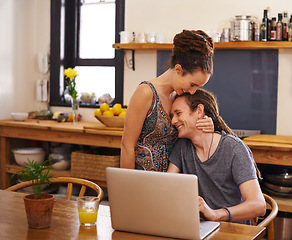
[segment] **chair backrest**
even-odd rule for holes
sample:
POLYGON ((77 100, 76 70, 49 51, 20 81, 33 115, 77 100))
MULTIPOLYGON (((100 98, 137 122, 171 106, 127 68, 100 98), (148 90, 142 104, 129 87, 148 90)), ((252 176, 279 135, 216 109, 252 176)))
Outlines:
MULTIPOLYGON (((276 217, 278 213, 278 206, 276 202, 273 198, 266 194, 263 194, 264 197, 267 205, 267 209, 271 209, 271 212, 258 224, 257 225, 262 227, 266 227, 267 229, 267 234, 268 240, 273 240, 274 238, 274 220, 276 217)), ((256 226, 256 221, 252 221, 254 226, 255 224, 256 226)))
MULTIPOLYGON (((51 178, 50 181, 52 183, 67 183, 67 193, 66 198, 67 200, 71 200, 72 196, 73 184, 75 184, 81 186, 80 192, 79 193, 79 197, 84 196, 85 193, 87 188, 93 189, 97 194, 97 196, 100 200, 100 202, 103 198, 103 191, 100 186, 93 182, 88 180, 78 178, 70 177, 58 177, 56 178, 51 178)), ((25 181, 12 186, 4 190, 12 191, 16 191, 27 187, 32 186, 32 181, 25 181)), ((47 182, 42 183, 47 185, 47 182)))

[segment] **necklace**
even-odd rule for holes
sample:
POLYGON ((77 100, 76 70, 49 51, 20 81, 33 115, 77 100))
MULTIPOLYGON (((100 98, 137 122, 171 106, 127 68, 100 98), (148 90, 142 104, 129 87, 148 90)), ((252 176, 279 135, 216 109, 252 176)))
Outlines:
POLYGON ((213 141, 214 133, 212 133, 212 136, 210 145, 208 153, 208 156, 207 161, 209 159, 210 155, 211 148, 213 141))

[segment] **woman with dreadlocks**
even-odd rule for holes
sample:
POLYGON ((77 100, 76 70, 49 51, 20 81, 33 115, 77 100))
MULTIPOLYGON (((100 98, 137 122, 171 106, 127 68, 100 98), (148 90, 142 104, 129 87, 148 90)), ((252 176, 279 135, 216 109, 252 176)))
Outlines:
MULTIPOLYGON (((170 111, 175 95, 186 93, 195 94, 197 88, 206 84, 213 72, 213 57, 214 49, 212 39, 204 32, 200 30, 184 30, 174 37, 172 55, 170 61, 170 67, 161 75, 151 80, 140 83, 130 100, 127 111, 122 139, 120 167, 134 169, 138 169, 150 171, 159 171, 163 172, 167 171, 169 160, 169 156, 177 139, 177 131, 171 122, 170 115, 170 111)), ((214 132, 214 127, 211 118, 207 116, 197 122, 197 128, 207 132, 214 132)))

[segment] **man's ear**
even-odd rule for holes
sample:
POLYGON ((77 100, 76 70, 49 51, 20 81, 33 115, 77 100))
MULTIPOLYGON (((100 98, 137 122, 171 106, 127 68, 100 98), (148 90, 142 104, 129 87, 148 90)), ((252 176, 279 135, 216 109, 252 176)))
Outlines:
POLYGON ((177 74, 182 75, 183 74, 183 70, 181 65, 180 64, 176 64, 175 66, 175 70, 177 74))
POLYGON ((199 104, 196 109, 198 116, 199 119, 202 119, 205 115, 204 109, 204 105, 203 104, 199 104))

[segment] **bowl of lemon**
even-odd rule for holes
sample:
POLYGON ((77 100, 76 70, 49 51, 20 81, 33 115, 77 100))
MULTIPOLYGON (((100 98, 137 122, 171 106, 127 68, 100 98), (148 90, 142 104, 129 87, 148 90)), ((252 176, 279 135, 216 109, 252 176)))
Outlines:
POLYGON ((121 104, 117 103, 111 108, 110 107, 108 104, 104 103, 100 105, 100 108, 96 109, 94 113, 94 116, 102 123, 106 126, 109 127, 114 127, 123 128, 124 126, 124 121, 126 113, 126 108, 122 108, 121 104))

